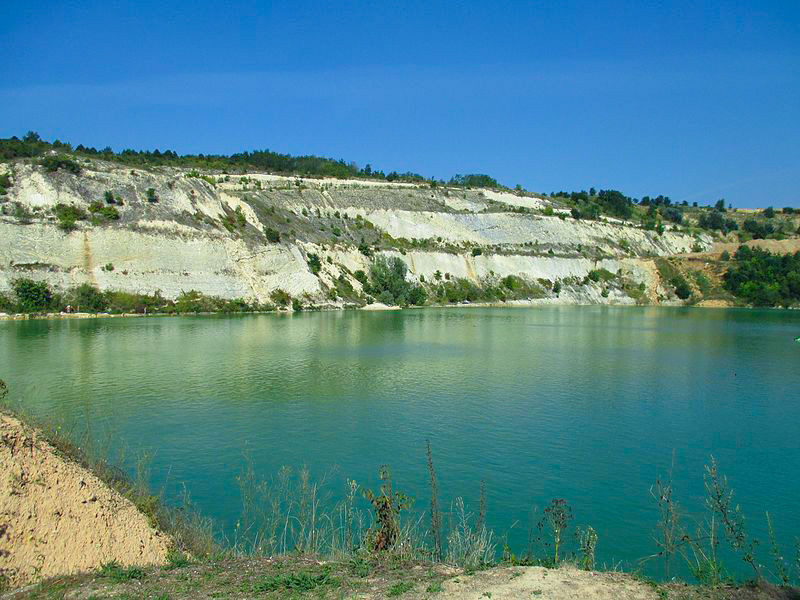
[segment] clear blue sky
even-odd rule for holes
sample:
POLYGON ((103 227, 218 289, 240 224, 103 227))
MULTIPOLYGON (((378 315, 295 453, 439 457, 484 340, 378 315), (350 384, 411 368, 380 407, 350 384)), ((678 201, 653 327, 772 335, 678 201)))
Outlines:
POLYGON ((777 2, 568 2, 505 1, 483 2, 238 2, 62 2, 5 0, 0 25, 0 137, 38 131, 43 137, 91 145, 215 153, 265 148, 294 154, 311 153, 441 178, 457 173, 485 172, 512 186, 518 183, 533 191, 612 187, 634 196, 665 194, 674 199, 705 202, 724 197, 736 206, 800 205, 800 1, 777 2))

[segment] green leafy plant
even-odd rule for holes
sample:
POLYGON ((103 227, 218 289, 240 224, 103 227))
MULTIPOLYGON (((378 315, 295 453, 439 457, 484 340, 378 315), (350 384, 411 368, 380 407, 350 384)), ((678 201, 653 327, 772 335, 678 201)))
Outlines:
POLYGON ((279 243, 281 238, 280 237, 280 233, 276 230, 270 227, 265 230, 265 235, 267 239, 270 243, 279 243))
POLYGON ((276 304, 281 307, 285 307, 289 305, 292 301, 291 295, 282 289, 279 289, 272 292, 271 297, 276 304))
POLYGON ((387 592, 387 597, 395 597, 400 596, 412 590, 415 586, 414 582, 408 581, 403 581, 394 583, 390 586, 387 592))
POLYGON ((383 465, 379 471, 379 479, 383 482, 378 491, 365 490, 364 495, 372 506, 374 519, 372 530, 374 537, 372 548, 377 552, 390 550, 397 540, 399 531, 399 516, 401 511, 410 509, 411 501, 405 494, 394 490, 390 471, 388 465, 383 465))
POLYGON ((554 498, 544 511, 545 521, 550 529, 554 549, 553 564, 559 564, 559 552, 564 534, 567 529, 572 518, 572 510, 566 500, 558 498, 554 498))
POLYGON ((76 221, 86 219, 87 215, 83 210, 73 205, 67 205, 60 203, 54 207, 54 212, 58 220, 58 227, 64 231, 69 232, 76 228, 76 221))
POLYGON ((674 287, 677 297, 683 300, 687 299, 691 296, 692 292, 690 287, 688 283, 684 277, 680 275, 677 275, 670 280, 670 284, 674 287))
POLYGON ((145 571, 137 567, 132 567, 126 568, 122 566, 116 561, 112 561, 103 565, 99 571, 99 576, 111 579, 115 583, 120 583, 134 580, 143 579, 146 575, 145 571))
POLYGON ((115 206, 111 205, 106 205, 99 201, 97 202, 93 202, 89 207, 89 211, 96 217, 102 220, 117 220, 120 218, 120 214, 115 206))
POLYGON ((307 257, 307 263, 311 272, 316 275, 320 272, 321 268, 321 262, 318 254, 310 253, 307 257))
POLYGON ((62 169, 75 175, 80 174, 81 168, 79 164, 67 155, 59 154, 50 154, 41 159, 40 164, 49 172, 55 172, 62 169))
POLYGON ((761 577, 760 570, 755 555, 755 551, 758 541, 747 534, 745 520, 741 507, 733 502, 733 492, 728 483, 727 478, 719 473, 717 460, 712 456, 710 460, 710 464, 706 466, 706 474, 704 478, 706 493, 706 503, 708 508, 719 517, 719 521, 724 531, 731 548, 740 555, 741 559, 751 567, 757 580, 761 577))
POLYGON ((439 505, 438 488, 438 482, 434 466, 432 451, 430 440, 427 440, 426 451, 427 465, 431 490, 431 530, 434 540, 434 558, 441 562, 443 555, 442 530, 442 517, 439 505))
POLYGON ((53 295, 52 291, 47 283, 43 281, 36 281, 26 278, 12 280, 11 286, 17 298, 19 311, 23 313, 32 313, 41 312, 51 307, 53 299, 53 295))

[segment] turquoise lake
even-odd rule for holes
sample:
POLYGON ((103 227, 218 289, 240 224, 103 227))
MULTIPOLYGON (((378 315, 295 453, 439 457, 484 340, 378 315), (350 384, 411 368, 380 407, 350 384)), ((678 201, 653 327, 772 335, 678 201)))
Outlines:
POLYGON ((379 465, 390 464, 397 486, 416 498, 420 511, 429 504, 424 442, 431 439, 443 504, 460 495, 476 510, 480 481, 486 481, 489 524, 499 536, 506 531, 513 550, 524 550, 530 508, 563 497, 572 505, 576 524, 593 526, 599 534, 598 562, 628 568, 659 549, 652 540, 658 513, 649 487, 670 468, 674 451, 676 497, 689 514, 700 514, 703 500, 703 471, 712 453, 718 460, 748 518, 749 531, 762 540, 762 561, 768 562, 764 511, 770 510, 788 555, 794 537, 800 535, 800 354, 800 311, 639 307, 435 308, 371 314, 357 311, 226 317, 171 317, 0 322, 0 378, 6 380, 14 400, 36 414, 90 425, 96 431, 112 430, 131 457, 141 450, 152 451, 151 480, 171 497, 184 481, 197 507, 229 531, 240 512, 240 496, 234 479, 244 466, 243 451, 250 451, 258 473, 267 478, 283 465, 308 465, 315 476, 334 470, 333 493, 347 477, 374 488, 379 465))

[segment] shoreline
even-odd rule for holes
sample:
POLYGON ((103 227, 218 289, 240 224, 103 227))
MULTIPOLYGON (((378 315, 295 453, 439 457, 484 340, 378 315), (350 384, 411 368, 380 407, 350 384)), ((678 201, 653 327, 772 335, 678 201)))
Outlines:
POLYGON ((95 319, 204 316, 286 315, 298 312, 343 312, 353 310, 368 312, 396 312, 406 310, 473 308, 527 308, 548 306, 599 307, 623 307, 628 308, 655 307, 678 308, 723 309, 760 309, 793 310, 790 308, 741 306, 719 303, 675 304, 664 303, 656 304, 632 304, 622 303, 616 304, 544 302, 537 300, 512 300, 507 302, 481 302, 441 304, 402 307, 398 306, 383 306, 379 308, 369 308, 372 304, 357 308, 341 307, 322 307, 300 311, 286 310, 230 312, 194 312, 172 313, 161 312, 143 313, 41 313, 0 313, 0 321, 95 319))

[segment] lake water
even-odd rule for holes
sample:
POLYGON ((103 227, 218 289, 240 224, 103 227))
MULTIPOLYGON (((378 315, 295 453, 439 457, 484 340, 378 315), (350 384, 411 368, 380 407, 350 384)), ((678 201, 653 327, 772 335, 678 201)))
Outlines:
POLYGON ((316 475, 338 466, 334 482, 350 478, 374 488, 380 464, 390 463, 397 484, 424 508, 429 501, 424 441, 431 439, 444 503, 459 494, 476 507, 480 480, 486 481, 490 525, 500 534, 517 522, 508 534, 511 545, 523 550, 530 506, 544 507, 552 497, 568 499, 578 524, 590 524, 599 532, 599 562, 627 566, 658 550, 652 538, 658 512, 648 489, 669 468, 674 450, 676 497, 691 513, 702 508, 704 466, 712 452, 729 478, 755 535, 765 541, 764 510, 770 510, 785 548, 800 531, 800 343, 800 312, 671 308, 539 307, 535 308, 428 309, 378 313, 340 312, 228 317, 102 319, 0 323, 0 376, 29 411, 112 429, 132 455, 139 449, 153 450, 152 484, 185 481, 198 508, 229 528, 237 519, 241 505, 234 479, 243 467, 243 450, 250 450, 258 472, 266 477, 283 466, 307 464, 316 475))

